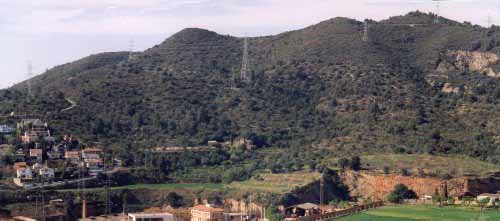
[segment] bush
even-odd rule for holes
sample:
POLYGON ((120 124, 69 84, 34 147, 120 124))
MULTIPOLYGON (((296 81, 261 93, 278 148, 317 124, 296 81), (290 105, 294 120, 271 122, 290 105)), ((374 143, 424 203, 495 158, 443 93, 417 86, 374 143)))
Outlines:
POLYGON ((388 195, 388 201, 392 203, 401 203, 406 199, 415 199, 417 198, 416 193, 412 190, 409 189, 406 185, 402 184, 399 184, 395 186, 393 191, 388 195))
POLYGON ((183 205, 183 197, 174 192, 169 192, 166 198, 166 199, 169 205, 173 207, 173 208, 177 208, 183 205))

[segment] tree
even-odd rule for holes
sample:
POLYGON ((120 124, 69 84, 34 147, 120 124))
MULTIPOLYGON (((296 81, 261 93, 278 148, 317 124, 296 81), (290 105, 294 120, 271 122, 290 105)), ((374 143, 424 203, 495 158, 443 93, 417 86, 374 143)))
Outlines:
POLYGON ((183 197, 174 192, 169 192, 166 198, 166 199, 169 205, 175 208, 179 207, 183 205, 183 197))
POLYGON ((390 172, 390 168, 388 166, 384 166, 383 168, 384 174, 388 175, 390 172))
POLYGON ((478 198, 477 203, 480 207, 481 209, 481 213, 483 211, 484 207, 486 207, 490 201, 490 198, 488 197, 484 197, 486 198, 479 199, 478 198))
POLYGON ((350 162, 350 168, 355 171, 359 171, 361 168, 361 160, 359 156, 355 156, 354 158, 353 156, 350 162))
POLYGON ((349 165, 349 160, 345 158, 342 158, 338 160, 338 164, 339 168, 344 169, 348 167, 349 165))
POLYGON ((406 168, 402 168, 401 171, 401 175, 404 176, 410 176, 411 175, 408 169, 406 168))
POLYGON ((403 184, 399 184, 395 186, 393 191, 388 195, 388 201, 394 203, 401 203, 406 199, 416 199, 417 197, 415 192, 407 187, 407 186, 403 184))

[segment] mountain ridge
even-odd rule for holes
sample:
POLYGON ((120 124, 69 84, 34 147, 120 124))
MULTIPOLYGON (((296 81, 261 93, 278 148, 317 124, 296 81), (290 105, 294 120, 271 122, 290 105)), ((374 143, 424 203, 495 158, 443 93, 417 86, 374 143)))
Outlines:
POLYGON ((455 62, 448 51, 475 51, 479 53, 500 53, 499 29, 495 27, 488 29, 444 19, 442 24, 432 24, 432 14, 413 12, 403 16, 396 16, 379 22, 369 21, 368 41, 363 41, 364 22, 346 18, 335 18, 298 30, 275 35, 249 38, 249 83, 239 78, 243 54, 243 38, 217 34, 212 31, 195 28, 184 29, 157 45, 142 52, 118 52, 95 55, 51 69, 46 74, 33 78, 33 90, 38 96, 30 103, 26 103, 23 95, 26 84, 22 83, 0 93, 0 113, 9 113, 18 109, 46 110, 45 104, 66 107, 65 97, 70 97, 79 104, 77 108, 48 117, 59 134, 69 133, 78 134, 86 142, 98 141, 127 149, 138 143, 142 147, 160 146, 172 143, 179 145, 199 145, 211 140, 227 141, 237 138, 248 138, 265 146, 300 147, 312 146, 330 149, 340 153, 391 152, 461 154, 496 161, 500 153, 495 146, 496 137, 500 132, 492 123, 499 117, 495 110, 499 109, 500 93, 499 79, 482 73, 482 69, 496 71, 500 65, 494 62, 476 71, 465 68, 445 68, 468 62, 455 62), (423 26, 393 25, 395 21, 410 24, 425 22, 423 26), (463 112, 462 107, 470 108, 471 112, 463 112))

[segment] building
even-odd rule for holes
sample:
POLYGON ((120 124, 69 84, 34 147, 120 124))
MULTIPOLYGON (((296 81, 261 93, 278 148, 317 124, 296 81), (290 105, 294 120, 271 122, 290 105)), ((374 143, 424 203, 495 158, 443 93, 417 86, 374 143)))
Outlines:
POLYGON ((37 160, 37 162, 42 162, 43 156, 43 149, 30 149, 29 151, 29 155, 31 159, 37 160))
POLYGON ((249 220, 248 214, 244 213, 223 213, 223 220, 226 221, 238 221, 249 220))
POLYGON ((497 194, 493 194, 485 193, 477 196, 477 199, 478 201, 483 200, 487 198, 488 198, 490 202, 488 203, 491 204, 492 204, 500 202, 500 192, 495 193, 497 194))
POLYGON ((17 221, 37 221, 37 219, 36 219, 31 218, 22 216, 17 216, 12 218, 14 219, 12 220, 17 221))
POLYGON ((175 221, 175 216, 169 213, 129 213, 128 216, 128 221, 175 221))
POLYGON ((78 219, 78 221, 128 221, 129 219, 130 218, 126 215, 120 214, 115 214, 111 215, 105 215, 88 217, 84 220, 82 219, 78 219))
POLYGON ((61 157, 61 152, 55 151, 49 151, 48 150, 47 155, 50 160, 59 160, 61 157))
POLYGON ((89 159, 101 159, 102 151, 103 153, 102 149, 98 148, 89 148, 82 150, 82 157, 84 160, 89 159))
POLYGON ((321 212, 319 206, 315 204, 311 203, 306 203, 302 204, 296 205, 286 208, 285 211, 287 217, 296 217, 309 216, 315 214, 320 214, 321 212))
POLYGON ((223 221, 224 219, 223 214, 224 210, 221 208, 217 208, 210 206, 212 205, 206 204, 208 205, 199 205, 192 208, 191 209, 191 221, 223 221))
POLYGON ((27 168, 28 166, 26 162, 15 162, 13 166, 14 170, 16 170, 16 171, 21 168, 27 168))
POLYGON ((15 129, 10 127, 6 125, 0 125, 0 134, 10 134, 15 132, 15 129))
POLYGON ((103 160, 99 159, 88 159, 84 161, 85 165, 85 167, 87 167, 89 171, 89 175, 92 176, 96 176, 100 173, 104 172, 104 164, 103 160))
POLYGON ((31 179, 33 178, 33 174, 31 169, 29 168, 20 168, 16 170, 16 172, 17 178, 22 179, 31 179))
POLYGON ((54 142, 55 138, 51 136, 51 133, 49 129, 47 124, 38 119, 29 119, 21 121, 18 125, 18 130, 23 134, 21 137, 23 143, 39 142, 40 138, 48 142, 54 142))
POLYGON ((50 180, 54 178, 55 176, 55 170, 52 168, 50 168, 45 166, 43 167, 38 170, 39 174, 39 176, 47 180, 50 180))
POLYGON ((71 163, 76 165, 79 164, 80 160, 80 151, 66 151, 64 155, 64 157, 65 159, 70 161, 71 163))

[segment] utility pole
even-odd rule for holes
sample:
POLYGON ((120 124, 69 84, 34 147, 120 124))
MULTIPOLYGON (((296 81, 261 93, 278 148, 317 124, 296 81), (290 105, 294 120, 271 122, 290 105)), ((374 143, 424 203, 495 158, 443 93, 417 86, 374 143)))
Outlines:
MULTIPOLYGON (((105 214, 111 214, 110 203, 110 174, 109 176, 110 168, 110 164, 107 163, 107 160, 106 155, 105 153, 104 160, 104 173, 106 177, 105 186, 105 201, 106 199, 105 206, 105 214)), ((112 159, 111 160, 112 162, 112 159)))
POLYGON ((81 168, 85 166, 80 156, 79 165, 79 174, 78 189, 80 194, 80 198, 82 205, 82 220, 85 221, 86 221, 86 204, 85 185, 83 168, 81 168))
POLYGON ((324 205, 324 176, 322 173, 320 180, 320 206, 324 205))

